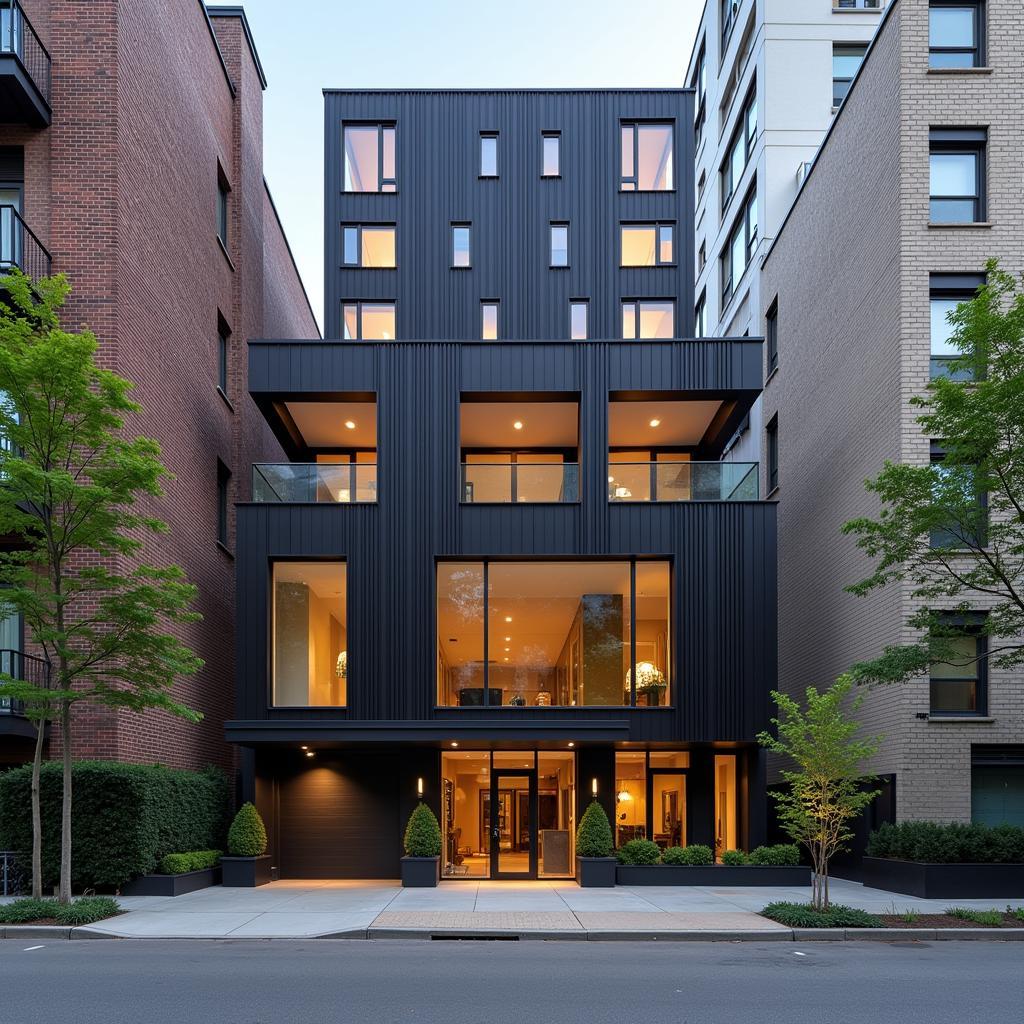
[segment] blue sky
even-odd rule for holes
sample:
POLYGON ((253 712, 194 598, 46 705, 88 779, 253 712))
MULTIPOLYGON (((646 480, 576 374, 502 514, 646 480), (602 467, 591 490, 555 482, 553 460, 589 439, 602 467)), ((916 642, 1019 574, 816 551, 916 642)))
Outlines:
POLYGON ((704 0, 586 0, 384 0, 245 0, 244 5, 269 83, 264 97, 265 173, 317 316, 322 320, 323 272, 323 111, 321 90, 325 87, 522 87, 681 86, 704 0))

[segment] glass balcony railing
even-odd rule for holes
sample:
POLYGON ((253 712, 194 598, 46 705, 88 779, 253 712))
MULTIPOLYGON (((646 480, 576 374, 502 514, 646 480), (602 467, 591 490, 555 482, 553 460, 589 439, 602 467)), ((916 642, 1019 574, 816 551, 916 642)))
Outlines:
POLYGON ((462 463, 462 503, 484 504, 535 503, 568 503, 579 501, 579 468, 577 463, 540 463, 519 462, 515 463, 462 463))
POLYGON ((254 464, 252 494, 253 502, 334 503, 372 503, 377 501, 377 464, 357 463, 353 464, 285 463, 281 464, 254 464))
POLYGON ((638 463, 610 463, 608 469, 608 499, 612 502, 753 501, 759 498, 758 464, 731 462, 642 462, 638 463))

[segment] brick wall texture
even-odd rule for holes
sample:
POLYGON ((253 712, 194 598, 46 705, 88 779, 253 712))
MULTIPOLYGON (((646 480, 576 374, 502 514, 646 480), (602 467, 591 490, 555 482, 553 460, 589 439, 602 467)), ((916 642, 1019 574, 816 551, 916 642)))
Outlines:
MULTIPOLYGON (((842 589, 867 574, 869 562, 839 529, 846 519, 878 509, 862 482, 879 471, 886 459, 926 464, 930 449, 910 402, 928 383, 930 344, 929 275, 933 272, 979 272, 993 255, 1012 273, 1024 271, 1024 212, 1019 151, 1024 134, 1024 67, 1020 59, 1024 28, 1019 0, 988 0, 986 70, 956 73, 928 72, 928 0, 898 0, 881 27, 859 77, 763 269, 761 314, 779 296, 779 368, 765 389, 765 421, 778 414, 780 459, 779 516, 780 683, 789 693, 826 684, 854 662, 880 653, 884 645, 913 638, 904 623, 913 606, 907 588, 893 587, 864 599, 845 594, 842 589), (986 127, 988 219, 983 226, 929 227, 929 128, 986 127)), ((928 679, 870 690, 861 717, 867 731, 886 737, 871 770, 896 774, 898 818, 969 821, 971 814, 971 744, 1024 743, 1024 676, 994 671, 989 679, 989 722, 936 722, 914 717, 929 708, 928 679)))
POLYGON ((206 716, 197 727, 157 711, 141 715, 79 708, 74 738, 75 755, 191 767, 216 762, 230 768, 234 755, 223 740, 223 721, 234 713, 232 514, 227 550, 217 545, 217 462, 230 468, 230 501, 248 499, 250 462, 281 458, 280 448, 246 391, 247 338, 277 333, 313 338, 319 334, 263 180, 262 83, 238 16, 207 18, 198 0, 27 0, 27 11, 53 58, 53 120, 49 129, 0 126, 0 144, 25 147, 24 216, 53 255, 53 269, 67 273, 74 290, 64 312, 65 326, 91 328, 100 340, 100 362, 136 383, 133 394, 144 410, 128 425, 131 431, 158 439, 170 479, 150 510, 169 524, 169 533, 148 542, 144 557, 159 564, 178 563, 197 587, 202 622, 183 628, 182 637, 206 662, 199 675, 178 684, 176 696, 206 716), (215 237, 219 168, 231 187, 227 254, 215 237), (218 392, 217 333, 219 315, 231 329, 227 396, 218 392))

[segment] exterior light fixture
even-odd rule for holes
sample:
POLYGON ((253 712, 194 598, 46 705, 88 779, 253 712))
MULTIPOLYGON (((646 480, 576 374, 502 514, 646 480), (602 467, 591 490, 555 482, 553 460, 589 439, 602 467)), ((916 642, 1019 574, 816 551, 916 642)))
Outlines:
POLYGON ((424 790, 424 781, 422 777, 418 777, 417 782, 417 793, 419 798, 422 799, 424 790))
POLYGON ((307 745, 302 745, 300 749, 304 751, 308 750, 309 749, 307 745))
POLYGON ((453 749, 458 747, 458 743, 456 741, 452 741, 450 745, 453 749))
POLYGON ((573 741, 571 741, 568 743, 568 747, 571 748, 575 745, 573 741))
POLYGON ((598 781, 596 777, 592 777, 592 796, 596 799, 598 792, 598 781))
POLYGON ((310 750, 307 750, 305 756, 308 758, 312 758, 315 756, 315 752, 310 750))
POLYGON ((511 642, 511 636, 507 636, 503 639, 505 639, 505 642, 511 642))

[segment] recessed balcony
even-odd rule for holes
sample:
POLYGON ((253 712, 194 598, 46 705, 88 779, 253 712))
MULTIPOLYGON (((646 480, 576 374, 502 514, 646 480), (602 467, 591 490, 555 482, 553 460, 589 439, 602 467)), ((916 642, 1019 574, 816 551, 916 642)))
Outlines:
POLYGON ((252 496, 254 502, 315 503, 347 504, 356 503, 373 503, 377 501, 377 467, 375 463, 356 463, 339 464, 301 463, 253 464, 252 496))
POLYGON ((38 128, 47 127, 51 122, 51 58, 20 3, 15 0, 0 0, 0 124, 24 124, 38 128))
POLYGON ((613 462, 609 462, 608 490, 609 502, 756 501, 759 497, 758 463, 673 461, 675 462, 613 462))

